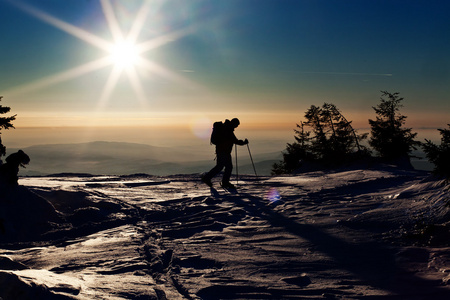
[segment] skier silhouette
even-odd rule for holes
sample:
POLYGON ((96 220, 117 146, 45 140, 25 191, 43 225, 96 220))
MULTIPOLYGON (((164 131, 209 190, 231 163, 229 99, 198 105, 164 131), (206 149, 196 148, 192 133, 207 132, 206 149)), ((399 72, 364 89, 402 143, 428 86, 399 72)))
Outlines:
POLYGON ((240 125, 240 121, 234 117, 231 121, 227 119, 225 122, 215 122, 213 132, 211 139, 211 143, 215 144, 216 160, 216 166, 214 167, 206 174, 201 178, 202 182, 206 184, 210 187, 212 187, 211 179, 219 173, 224 168, 225 168, 222 180, 222 187, 227 188, 235 188, 235 186, 230 183, 230 179, 233 167, 231 153, 234 144, 240 145, 244 145, 248 144, 248 140, 238 140, 233 131, 240 125), (217 128, 216 130, 216 124, 218 124, 217 128))

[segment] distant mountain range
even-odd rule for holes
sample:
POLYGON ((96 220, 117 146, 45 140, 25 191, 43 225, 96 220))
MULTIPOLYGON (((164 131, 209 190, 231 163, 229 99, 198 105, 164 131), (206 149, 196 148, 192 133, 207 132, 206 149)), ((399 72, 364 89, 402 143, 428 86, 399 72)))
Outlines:
MULTIPOLYGON (((59 144, 37 145, 21 149, 30 156, 31 162, 26 168, 20 170, 20 175, 36 176, 60 173, 78 173, 120 175, 143 173, 155 175, 188 174, 206 172, 215 165, 213 148, 209 149, 209 154, 205 155, 205 151, 202 152, 192 148, 159 147, 142 144, 118 142, 97 141, 93 142, 72 144, 59 144)), ((279 153, 255 154, 253 158, 258 175, 269 175, 272 165, 281 159, 281 149, 279 153)), ((239 155, 238 165, 240 174, 254 174, 253 166, 247 155, 239 155)), ((19 149, 8 149, 8 154, 15 152, 19 149)))
MULTIPOLYGON (((162 147, 133 143, 97 141, 85 143, 37 145, 21 149, 30 156, 31 162, 25 169, 21 169, 19 174, 23 176, 36 176, 63 173, 84 173, 98 175, 124 175, 142 173, 153 175, 189 174, 206 172, 214 166, 214 148, 202 149, 190 147, 162 147)), ((281 161, 282 157, 281 152, 253 154, 254 163, 258 175, 270 175, 273 163, 281 161)), ((238 150, 238 174, 255 174, 247 150, 243 147, 238 150)), ((412 157, 412 164, 416 169, 431 170, 433 166, 425 159, 419 160, 412 157)), ((19 149, 8 148, 8 154, 15 152, 19 149)), ((423 153, 415 151, 414 155, 424 157, 423 153)), ((236 167, 235 159, 233 151, 233 163, 236 167)))

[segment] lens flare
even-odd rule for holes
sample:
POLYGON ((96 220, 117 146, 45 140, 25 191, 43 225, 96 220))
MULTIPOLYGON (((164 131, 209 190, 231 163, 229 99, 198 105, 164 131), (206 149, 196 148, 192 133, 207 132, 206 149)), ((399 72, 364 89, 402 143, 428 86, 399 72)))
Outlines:
POLYGON ((281 197, 277 189, 275 188, 270 188, 268 192, 266 194, 266 199, 273 203, 281 200, 281 197))
POLYGON ((209 119, 205 117, 201 117, 201 118, 194 119, 191 123, 191 129, 195 136, 196 136, 201 139, 206 140, 210 137, 211 132, 212 128, 212 121, 209 119))

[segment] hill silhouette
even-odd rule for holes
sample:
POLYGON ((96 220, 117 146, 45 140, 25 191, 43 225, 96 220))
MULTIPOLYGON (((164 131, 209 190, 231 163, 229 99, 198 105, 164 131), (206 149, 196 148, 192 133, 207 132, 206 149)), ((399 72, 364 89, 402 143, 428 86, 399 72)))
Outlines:
MULTIPOLYGON (((20 171, 21 175, 33 176, 48 175, 58 173, 79 173, 123 175, 141 173, 156 175, 186 174, 199 173, 211 168, 214 158, 214 152, 211 147, 200 151, 191 147, 161 147, 135 143, 96 141, 95 142, 66 144, 50 144, 30 146, 22 149, 31 157, 31 164, 20 171)), ((270 174, 271 165, 280 158, 281 153, 254 154, 255 164, 259 174, 270 174)), ((253 174, 253 169, 246 153, 240 153, 239 171, 243 174, 253 174)), ((9 148, 8 152, 13 152, 19 149, 9 148)))

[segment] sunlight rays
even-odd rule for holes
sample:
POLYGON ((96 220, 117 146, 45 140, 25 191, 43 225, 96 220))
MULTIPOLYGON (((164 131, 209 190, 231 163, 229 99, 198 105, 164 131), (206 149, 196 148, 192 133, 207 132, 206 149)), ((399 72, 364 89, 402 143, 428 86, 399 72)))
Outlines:
POLYGON ((144 90, 138 75, 135 68, 130 68, 126 70, 128 76, 131 84, 142 107, 146 108, 147 104, 147 103, 144 90))
POLYGON ((110 59, 107 57, 106 57, 90 62, 72 69, 48 76, 39 80, 34 81, 30 83, 18 86, 8 90, 4 93, 10 96, 31 92, 73 79, 74 79, 87 74, 111 65, 110 59))
POLYGON ((158 64, 153 61, 145 60, 147 59, 143 59, 141 60, 140 61, 140 66, 149 71, 161 77, 168 79, 181 85, 188 88, 198 90, 202 89, 204 88, 200 85, 174 72, 158 64))
POLYGON ((192 27, 184 29, 182 29, 177 31, 171 32, 167 34, 142 43, 136 45, 136 49, 137 48, 139 53, 145 52, 159 47, 174 41, 192 33, 194 31, 192 27))
POLYGON ((128 35, 128 41, 131 43, 136 43, 139 36, 143 28, 146 19, 150 10, 151 1, 149 0, 145 0, 147 1, 144 1, 133 23, 130 31, 128 35))
POLYGON ((115 16, 113 9, 109 0, 100 0, 100 1, 104 15, 108 24, 109 28, 115 42, 124 40, 123 39, 123 35, 122 31, 119 26, 118 22, 115 16))
POLYGON ((98 100, 97 107, 98 111, 105 108, 114 91, 122 74, 126 75, 137 99, 142 107, 146 107, 148 102, 142 80, 137 72, 137 68, 142 68, 158 76, 191 89, 200 89, 199 85, 172 71, 142 56, 145 53, 186 36, 192 32, 192 28, 177 30, 151 39, 143 42, 137 43, 154 1, 144 0, 135 17, 127 34, 126 35, 122 29, 115 13, 114 8, 110 0, 99 0, 110 32, 112 37, 112 41, 108 41, 83 29, 70 24, 34 7, 19 1, 8 1, 13 5, 43 22, 48 24, 106 52, 105 57, 44 78, 36 81, 13 88, 7 93, 24 93, 47 87, 82 76, 107 67, 111 67, 111 71, 105 82, 98 100))
POLYGON ((104 108, 115 87, 116 86, 122 71, 120 67, 118 66, 114 66, 103 88, 102 94, 100 96, 97 107, 99 109, 104 108))
POLYGON ((80 28, 72 25, 54 17, 44 12, 19 1, 9 2, 16 6, 22 10, 42 21, 76 37, 101 49, 108 51, 113 43, 108 42, 103 39, 80 28))

